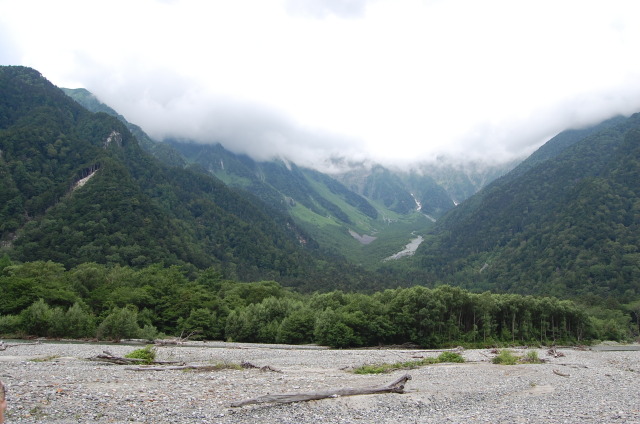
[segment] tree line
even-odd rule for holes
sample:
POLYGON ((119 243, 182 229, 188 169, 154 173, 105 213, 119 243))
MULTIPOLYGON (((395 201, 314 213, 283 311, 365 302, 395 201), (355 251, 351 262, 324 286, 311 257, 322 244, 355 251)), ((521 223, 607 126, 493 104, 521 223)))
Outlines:
POLYGON ((156 264, 141 269, 86 263, 67 270, 59 263, 39 261, 15 264, 6 257, 0 259, 0 335, 66 338, 93 338, 115 340, 126 338, 152 339, 166 335, 194 334, 199 339, 292 344, 316 343, 336 347, 354 347, 411 343, 426 347, 466 345, 582 343, 595 339, 621 340, 628 336, 630 316, 610 311, 597 317, 569 300, 510 294, 475 293, 446 285, 430 288, 420 286, 385 290, 370 294, 335 291, 326 293, 300 294, 273 281, 239 282, 226 280, 212 267, 192 278, 176 266, 166 267, 156 264))

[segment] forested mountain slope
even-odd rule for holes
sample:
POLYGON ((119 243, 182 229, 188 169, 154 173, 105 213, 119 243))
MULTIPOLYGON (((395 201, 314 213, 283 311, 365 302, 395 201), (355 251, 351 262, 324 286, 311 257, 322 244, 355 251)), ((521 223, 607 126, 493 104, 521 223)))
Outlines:
POLYGON ((640 127, 640 114, 624 119, 617 118, 592 131, 569 134, 579 138, 568 145, 554 146, 556 142, 565 143, 567 134, 561 134, 541 149, 557 152, 534 164, 525 163, 510 174, 496 181, 443 218, 415 255, 415 265, 433 279, 452 282, 475 289, 491 289, 524 293, 610 297, 628 300, 640 294, 640 127))
POLYGON ((33 69, 12 66, 0 68, 0 235, 2 250, 18 260, 52 260, 72 267, 84 262, 141 266, 153 263, 180 264, 192 269, 216 266, 233 278, 248 279, 292 277, 313 273, 315 264, 309 255, 313 243, 288 217, 272 212, 255 198, 232 190, 211 176, 179 168, 167 168, 141 150, 135 138, 122 122, 104 113, 91 113, 72 100, 33 69))
POLYGON ((424 166, 411 172, 391 170, 379 165, 350 164, 351 171, 330 175, 299 166, 284 159, 258 162, 246 155, 235 154, 219 144, 206 144, 181 139, 153 140, 138 127, 128 121, 85 89, 63 89, 65 93, 90 110, 96 112, 105 112, 120 119, 138 139, 142 148, 166 164, 197 169, 215 176, 229 186, 248 191, 279 212, 289 215, 316 240, 321 248, 373 269, 378 268, 384 259, 401 251, 420 234, 428 230, 435 220, 461 200, 474 193, 488 182, 510 169, 514 165, 492 166, 479 164, 453 165, 440 162, 424 166))
POLYGON ((406 192, 406 207, 396 211, 391 202, 382 202, 359 194, 331 176, 312 169, 301 167, 284 159, 276 159, 268 161, 256 161, 246 155, 234 154, 219 144, 201 144, 180 140, 169 140, 168 144, 181 153, 192 166, 197 166, 231 186, 247 190, 275 209, 290 216, 318 242, 322 249, 344 257, 356 264, 364 265, 370 269, 377 268, 384 258, 401 250, 412 239, 412 231, 424 232, 432 225, 431 221, 417 210, 415 200, 406 192))

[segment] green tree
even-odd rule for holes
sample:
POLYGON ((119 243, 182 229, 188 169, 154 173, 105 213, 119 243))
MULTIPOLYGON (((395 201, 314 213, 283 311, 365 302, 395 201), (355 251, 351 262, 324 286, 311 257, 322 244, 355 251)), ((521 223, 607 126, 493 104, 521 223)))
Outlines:
POLYGON ((53 313, 49 305, 45 303, 43 299, 39 299, 20 313, 22 329, 28 334, 43 337, 48 335, 52 320, 53 313))
POLYGON ((114 308, 99 325, 97 329, 97 336, 99 340, 111 339, 109 340, 119 341, 124 338, 136 338, 140 332, 140 328, 137 322, 137 312, 130 308, 125 307, 123 308, 114 308))

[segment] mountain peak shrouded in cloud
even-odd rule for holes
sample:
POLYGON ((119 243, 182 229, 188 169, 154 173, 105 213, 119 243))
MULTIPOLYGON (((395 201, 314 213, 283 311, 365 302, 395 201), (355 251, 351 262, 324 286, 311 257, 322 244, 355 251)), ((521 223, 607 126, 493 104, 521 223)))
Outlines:
POLYGON ((430 1, 356 0, 239 0, 232 2, 193 0, 142 0, 138 2, 115 0, 99 10, 85 2, 71 0, 20 2, 0 1, 0 63, 32 66, 58 86, 86 88, 155 138, 186 138, 203 143, 220 143, 234 152, 248 154, 259 160, 280 157, 318 168, 331 165, 332 158, 406 166, 444 156, 465 160, 503 162, 525 157, 552 136, 567 128, 580 128, 618 114, 627 115, 640 109, 640 4, 632 1, 582 2, 475 0, 430 1))

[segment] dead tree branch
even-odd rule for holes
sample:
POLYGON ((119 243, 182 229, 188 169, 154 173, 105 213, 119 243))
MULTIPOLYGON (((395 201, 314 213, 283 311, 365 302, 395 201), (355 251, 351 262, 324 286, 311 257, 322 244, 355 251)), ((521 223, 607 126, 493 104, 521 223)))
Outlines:
POLYGON ((347 388, 323 391, 304 393, 298 393, 266 395, 242 401, 233 402, 230 407, 239 407, 252 404, 265 403, 289 403, 339 397, 344 396, 349 396, 384 393, 404 393, 404 384, 411 379, 410 375, 406 374, 396 380, 384 386, 374 387, 352 388, 347 388))
POLYGON ((182 365, 170 366, 147 366, 127 367, 126 370, 139 371, 155 371, 178 370, 188 370, 211 371, 215 371, 221 369, 221 366, 211 365, 186 365, 182 365))
POLYGON ((157 339, 152 342, 156 345, 164 346, 167 345, 180 345, 185 343, 193 336, 199 332, 194 330, 185 336, 183 331, 179 337, 168 339, 157 339))
POLYGON ((13 347, 29 345, 38 345, 42 343, 38 341, 36 342, 20 343, 10 344, 6 344, 4 341, 0 341, 0 351, 3 351, 9 348, 13 347))
POLYGON ((260 367, 253 364, 247 361, 243 361, 242 363, 241 361, 241 367, 247 369, 258 369, 263 372, 268 371, 279 373, 283 372, 268 365, 267 365, 260 367))
MULTIPOLYGON (((86 359, 91 361, 104 362, 120 365, 137 365, 147 362, 143 359, 135 358, 128 358, 116 356, 108 351, 103 351, 103 353, 86 359)), ((151 364, 161 365, 162 364, 171 364, 184 363, 179 361, 152 361, 151 364)))

